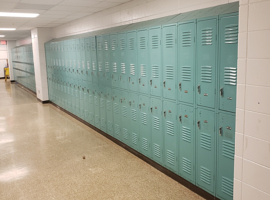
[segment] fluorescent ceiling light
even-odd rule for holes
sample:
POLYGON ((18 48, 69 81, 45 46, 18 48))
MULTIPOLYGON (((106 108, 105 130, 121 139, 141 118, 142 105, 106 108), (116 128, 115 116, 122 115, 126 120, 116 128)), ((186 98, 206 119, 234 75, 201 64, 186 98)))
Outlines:
POLYGON ((0 12, 0 17, 23 17, 30 18, 34 18, 38 16, 39 16, 39 14, 33 13, 20 13, 4 12, 0 12))
POLYGON ((0 28, 0 31, 11 31, 16 30, 16 28, 0 28))
POLYGON ((5 35, 0 35, 0 37, 5 37, 5 35))

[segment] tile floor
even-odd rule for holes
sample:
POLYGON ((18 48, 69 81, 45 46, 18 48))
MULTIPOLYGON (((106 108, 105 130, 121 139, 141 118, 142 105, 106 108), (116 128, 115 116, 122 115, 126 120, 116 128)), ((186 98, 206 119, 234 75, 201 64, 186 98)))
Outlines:
POLYGON ((41 199, 48 200, 52 199, 61 200, 73 200, 124 199, 149 199, 187 200, 204 199, 160 172, 135 156, 88 127, 81 123, 49 104, 43 105, 37 101, 33 95, 15 85, 0 79, 0 200, 37 200, 41 199))

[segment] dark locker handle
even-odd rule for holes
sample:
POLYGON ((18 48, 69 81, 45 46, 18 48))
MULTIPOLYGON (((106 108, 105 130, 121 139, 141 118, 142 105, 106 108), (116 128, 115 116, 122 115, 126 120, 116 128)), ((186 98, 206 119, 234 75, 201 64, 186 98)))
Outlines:
POLYGON ((152 114, 153 109, 152 106, 150 109, 150 110, 152 114))
POLYGON ((141 104, 139 104, 139 109, 141 109, 141 104))
POLYGON ((197 90, 200 95, 200 92, 201 86, 199 85, 198 84, 197 89, 197 90))
POLYGON ((220 96, 223 97, 223 87, 221 87, 220 90, 220 96))
POLYGON ((141 82, 141 78, 138 79, 139 85, 141 82))
POLYGON ((164 116, 165 118, 166 116, 166 111, 163 112, 164 116))
POLYGON ((182 116, 180 114, 179 119, 180 123, 182 123, 182 116))
POLYGON ((131 106, 131 101, 129 101, 129 105, 131 106))
POLYGON ((165 80, 163 83, 164 88, 165 88, 166 82, 165 80))
POLYGON ((150 80, 150 84, 152 87, 152 80, 150 80))
POLYGON ((222 126, 221 128, 220 126, 219 131, 220 136, 222 136, 222 126))
POLYGON ((121 104, 122 103, 122 99, 120 99, 121 104))
POLYGON ((131 79, 131 78, 130 76, 129 79, 129 83, 131 79))
POLYGON ((181 91, 182 90, 181 83, 180 81, 179 86, 179 90, 181 91))
POLYGON ((198 120, 197 122, 197 126, 200 130, 200 120, 198 120))

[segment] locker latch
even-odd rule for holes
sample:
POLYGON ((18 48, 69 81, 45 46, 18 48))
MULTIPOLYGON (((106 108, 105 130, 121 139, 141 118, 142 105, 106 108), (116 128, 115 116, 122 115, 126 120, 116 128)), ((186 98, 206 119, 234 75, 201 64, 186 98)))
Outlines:
POLYGON ((141 82, 141 78, 138 79, 139 85, 141 82))
POLYGON ((220 136, 222 136, 222 126, 221 128, 220 126, 219 131, 220 136))
POLYGON ((200 92, 201 86, 199 85, 198 84, 197 89, 197 90, 200 95, 200 92))
POLYGON ((166 116, 166 111, 163 112, 164 116, 165 118, 166 116))
POLYGON ((163 83, 164 89, 165 87, 166 81, 164 81, 163 83))
POLYGON ((150 84, 152 87, 152 80, 150 80, 150 84))
POLYGON ((179 119, 180 123, 182 123, 182 116, 180 114, 179 119))
POLYGON ((121 104, 122 103, 122 99, 120 99, 121 104))
POLYGON ((139 104, 139 109, 141 109, 141 104, 139 104))
POLYGON ((197 122, 197 126, 200 130, 200 120, 198 120, 197 122))
POLYGON ((150 108, 151 114, 153 110, 153 107, 150 108))
POLYGON ((129 83, 131 79, 129 76, 129 83))
POLYGON ((131 101, 129 101, 129 105, 131 106, 131 101))
POLYGON ((220 90, 220 96, 223 97, 223 87, 221 87, 220 90))
POLYGON ((180 81, 179 86, 179 90, 181 91, 182 90, 181 83, 180 81))

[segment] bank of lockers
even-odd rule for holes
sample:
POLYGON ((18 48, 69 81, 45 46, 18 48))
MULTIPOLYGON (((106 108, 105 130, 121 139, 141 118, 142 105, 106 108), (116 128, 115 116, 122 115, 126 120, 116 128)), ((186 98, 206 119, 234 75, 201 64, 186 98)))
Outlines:
POLYGON ((237 12, 221 16, 176 23, 117 33, 50 42, 45 44, 49 93, 50 100, 72 113, 122 142, 187 180, 221 199, 233 199, 233 179, 235 108, 237 67, 238 19, 237 12))

